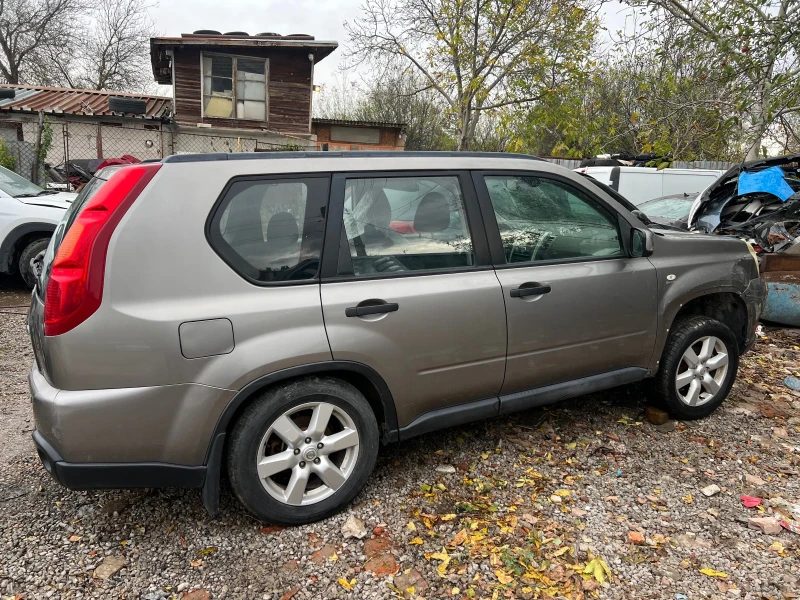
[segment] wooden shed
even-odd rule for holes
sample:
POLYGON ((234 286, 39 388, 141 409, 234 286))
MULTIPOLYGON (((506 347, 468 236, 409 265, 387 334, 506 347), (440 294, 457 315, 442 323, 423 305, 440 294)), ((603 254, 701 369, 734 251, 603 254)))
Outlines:
POLYGON ((314 65, 339 47, 336 41, 317 41, 312 35, 282 35, 265 33, 253 36, 241 33, 223 34, 196 32, 178 37, 151 38, 151 61, 156 82, 173 86, 173 119, 179 125, 221 128, 256 129, 299 135, 311 135, 312 87, 314 65))

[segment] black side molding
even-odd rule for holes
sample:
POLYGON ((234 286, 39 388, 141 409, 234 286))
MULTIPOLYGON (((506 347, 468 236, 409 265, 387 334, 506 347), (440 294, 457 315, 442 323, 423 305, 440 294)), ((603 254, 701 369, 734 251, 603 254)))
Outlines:
POLYGON ((601 391, 615 387, 640 381, 646 377, 648 369, 637 367, 631 367, 610 372, 512 394, 504 395, 499 397, 500 407, 499 414, 503 415, 535 407, 553 403, 563 400, 601 391))
POLYGON ((403 441, 419 435, 442 429, 511 413, 575 397, 600 391, 642 380, 647 374, 647 368, 632 367, 611 372, 521 392, 444 408, 424 413, 409 424, 399 430, 399 439, 403 441))
POLYGON ((430 411, 418 417, 408 425, 399 430, 399 439, 403 441, 416 436, 446 428, 494 417, 499 414, 499 398, 494 398, 487 399, 430 411))

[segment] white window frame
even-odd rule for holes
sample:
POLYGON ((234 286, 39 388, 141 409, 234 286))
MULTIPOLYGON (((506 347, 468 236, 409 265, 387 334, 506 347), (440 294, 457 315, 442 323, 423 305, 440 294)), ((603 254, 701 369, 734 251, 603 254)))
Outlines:
POLYGON ((232 71, 232 92, 233 116, 226 119, 238 121, 259 122, 268 123, 269 119, 269 57, 263 57, 203 51, 200 55, 200 94, 201 118, 220 119, 224 119, 227 117, 220 117, 212 116, 206 117, 205 112, 205 100, 204 87, 205 83, 204 60, 205 56, 212 57, 216 56, 230 58, 233 64, 232 71), (265 120, 254 119, 238 118, 236 114, 237 68, 237 58, 249 60, 264 60, 265 92, 264 104, 265 106, 265 120))

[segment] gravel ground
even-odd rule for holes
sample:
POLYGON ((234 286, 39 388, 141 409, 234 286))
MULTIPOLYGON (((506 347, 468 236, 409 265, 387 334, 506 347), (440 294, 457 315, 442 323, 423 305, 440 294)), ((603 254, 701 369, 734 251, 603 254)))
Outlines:
POLYGON ((198 490, 67 491, 52 481, 41 467, 29 440, 31 421, 26 375, 31 359, 22 316, 0 310, 0 450, 0 598, 109 598, 144 599, 269 598, 273 599, 370 598, 795 598, 800 587, 800 535, 782 529, 775 536, 748 527, 749 517, 769 516, 776 498, 800 502, 800 395, 782 385, 786 374, 798 374, 799 331, 769 330, 743 362, 732 399, 707 420, 656 426, 645 420, 640 388, 633 386, 570 401, 546 410, 531 411, 433 434, 384 449, 370 482, 351 507, 340 515, 309 526, 285 529, 263 525, 247 515, 224 488, 221 514, 212 520, 203 510, 198 490), (363 522, 365 539, 344 538, 341 527, 353 517, 363 522), (760 509, 742 507, 741 494, 765 498, 760 509), (720 489, 708 498, 701 490, 713 483, 720 489))

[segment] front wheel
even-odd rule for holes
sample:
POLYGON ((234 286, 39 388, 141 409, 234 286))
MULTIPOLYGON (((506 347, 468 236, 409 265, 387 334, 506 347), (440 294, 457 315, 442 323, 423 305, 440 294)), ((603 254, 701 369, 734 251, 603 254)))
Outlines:
POLYGON ((283 525, 295 525, 313 522, 334 514, 346 506, 364 486, 375 465, 379 441, 379 431, 373 411, 363 395, 347 382, 327 377, 313 377, 288 383, 268 390, 244 411, 233 429, 228 454, 228 468, 231 485, 237 498, 253 514, 263 520, 283 525))
POLYGON ((699 316, 687 318, 675 324, 663 352, 659 370, 650 386, 650 393, 666 407, 669 413, 677 418, 687 420, 702 418, 712 413, 725 399, 729 393, 737 373, 739 358, 738 344, 731 330, 724 324, 712 318, 699 316))
POLYGON ((20 275, 27 286, 32 289, 35 286, 45 253, 49 243, 49 238, 38 238, 28 243, 23 249, 20 255, 18 266, 20 275))

